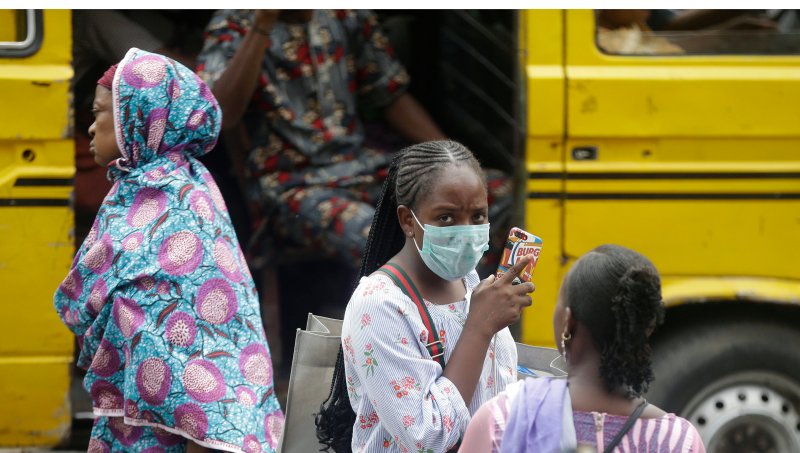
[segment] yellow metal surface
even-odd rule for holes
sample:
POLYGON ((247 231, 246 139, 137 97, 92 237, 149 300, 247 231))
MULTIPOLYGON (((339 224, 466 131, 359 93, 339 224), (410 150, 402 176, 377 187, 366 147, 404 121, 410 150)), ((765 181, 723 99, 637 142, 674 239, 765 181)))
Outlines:
POLYGON ((0 59, 0 91, 3 95, 0 99, 0 134, 0 140, 5 139, 13 140, 38 138, 43 139, 63 139, 71 137, 70 102, 69 82, 72 76, 72 70, 69 66, 51 65, 30 67, 23 59, 12 62, 0 59))
POLYGON ((49 357, 43 356, 6 358, 0 359, 0 401, 4 410, 0 410, 0 446, 5 447, 38 446, 46 446, 58 444, 69 432, 71 417, 69 399, 69 364, 72 358, 59 355, 49 357))
POLYGON ((526 11, 528 57, 524 61, 528 78, 528 137, 526 155, 528 173, 527 229, 541 236, 546 243, 534 279, 537 285, 534 305, 523 317, 523 342, 553 346, 552 311, 563 274, 576 258, 602 243, 616 243, 636 249, 651 258, 664 276, 664 295, 669 304, 718 300, 750 300, 796 304, 800 297, 800 268, 796 264, 800 243, 800 114, 800 56, 693 56, 661 57, 604 55, 596 48, 594 16, 590 10, 565 11, 563 21, 550 21, 552 12, 526 11), (595 159, 577 160, 571 152, 576 148, 592 148, 597 152, 595 159), (530 48, 540 56, 549 55, 549 65, 531 58, 530 48), (562 74, 561 91, 548 75, 562 74), (562 39, 552 38, 558 29, 562 39), (565 103, 554 102, 560 95, 565 103), (562 65, 561 72, 551 66, 562 65))
POLYGON ((24 61, 24 64, 32 65, 58 65, 68 69, 72 58, 72 39, 71 10, 55 10, 49 9, 43 11, 43 22, 44 30, 42 46, 37 53, 23 60, 17 59, 0 59, 3 66, 10 63, 18 63, 24 61))
POLYGON ((521 37, 520 42, 524 47, 525 74, 527 78, 527 134, 539 137, 562 137, 564 133, 564 112, 565 94, 564 90, 565 76, 563 43, 565 38, 563 28, 564 12, 559 10, 529 10, 521 14, 520 29, 521 37), (547 43, 544 47, 541 43, 547 43))
POLYGON ((18 29, 17 28, 17 20, 18 14, 17 10, 5 9, 0 9, 0 42, 12 42, 17 40, 18 29))
MULTIPOLYGON (((69 83, 72 76, 71 61, 71 20, 70 11, 48 11, 43 12, 44 40, 38 53, 26 58, 0 58, 0 239, 0 287, 6 289, 0 302, 4 315, 0 327, 0 447, 56 445, 68 432, 71 418, 69 402, 70 366, 72 359, 73 337, 60 321, 53 308, 52 295, 67 272, 72 259, 73 214, 68 202, 71 195, 74 172, 74 146, 71 136, 71 106, 69 83)), ((1 10, 0 21, 8 17, 7 10, 1 10)))
POLYGON ((2 302, 7 313, 13 312, 13 316, 8 316, 0 328, 0 358, 60 355, 71 359, 73 336, 60 321, 52 305, 52 296, 56 288, 68 271, 73 248, 70 237, 70 231, 73 226, 73 216, 63 208, 43 207, 24 207, 14 208, 0 208, 0 225, 3 229, 4 239, 10 247, 3 247, 0 253, 0 261, 3 267, 0 273, 0 287, 12 289, 2 302))
POLYGON ((728 301, 733 300, 755 302, 765 302, 796 305, 800 303, 800 281, 796 280, 769 278, 737 277, 667 277, 662 280, 662 288, 665 304, 669 307, 680 305, 690 302, 696 303, 701 302, 728 301))

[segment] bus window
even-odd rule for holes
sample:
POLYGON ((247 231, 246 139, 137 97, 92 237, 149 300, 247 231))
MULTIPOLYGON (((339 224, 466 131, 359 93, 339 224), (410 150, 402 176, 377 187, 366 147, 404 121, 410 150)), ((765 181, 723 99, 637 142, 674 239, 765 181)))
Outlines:
POLYGON ((5 57, 5 58, 26 57, 36 53, 41 45, 43 36, 41 11, 31 10, 16 10, 4 9, 0 11, 0 58, 5 57))
POLYGON ((618 55, 800 55, 800 14, 794 10, 597 10, 596 42, 599 49, 607 54, 618 55))

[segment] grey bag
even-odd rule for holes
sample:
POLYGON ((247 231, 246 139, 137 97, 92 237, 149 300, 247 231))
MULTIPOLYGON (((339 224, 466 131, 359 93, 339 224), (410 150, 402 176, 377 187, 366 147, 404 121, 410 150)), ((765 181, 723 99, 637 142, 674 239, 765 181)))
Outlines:
POLYGON ((277 450, 280 453, 306 453, 318 451, 324 446, 318 442, 316 434, 315 416, 324 400, 328 397, 341 338, 342 321, 314 315, 309 313, 305 330, 297 329, 290 376, 283 434, 277 450))
POLYGON ((556 349, 533 346, 520 343, 516 343, 518 362, 517 370, 519 379, 527 377, 566 377, 564 370, 566 365, 564 359, 556 349))

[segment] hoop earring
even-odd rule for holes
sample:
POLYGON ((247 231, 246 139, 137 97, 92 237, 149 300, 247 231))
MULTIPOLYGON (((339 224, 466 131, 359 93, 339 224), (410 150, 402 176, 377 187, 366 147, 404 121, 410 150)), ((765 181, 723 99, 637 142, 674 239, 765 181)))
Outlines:
POLYGON ((561 339, 561 347, 562 353, 566 361, 567 355, 566 346, 566 342, 571 340, 572 336, 570 332, 562 332, 561 339))
POLYGON ((571 340, 573 338, 572 337, 571 333, 567 332, 562 332, 561 339, 561 345, 562 349, 566 355, 566 342, 571 340))

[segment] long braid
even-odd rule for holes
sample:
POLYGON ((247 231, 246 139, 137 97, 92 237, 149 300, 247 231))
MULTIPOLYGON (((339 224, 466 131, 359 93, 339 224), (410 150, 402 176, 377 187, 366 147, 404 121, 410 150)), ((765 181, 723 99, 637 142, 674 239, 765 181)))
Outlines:
MULTIPOLYGON (((481 178, 485 177, 478 161, 468 149, 456 142, 446 140, 427 142, 407 147, 396 154, 391 164, 377 204, 358 277, 355 283, 356 287, 362 277, 370 275, 402 249, 405 237, 398 221, 396 213, 399 204, 414 207, 429 192, 437 174, 450 165, 468 164, 481 178)), ((326 446, 320 451, 328 451, 332 448, 335 453, 351 453, 352 430, 355 422, 355 415, 349 400, 344 364, 344 353, 340 345, 328 398, 324 401, 315 417, 317 439, 326 446)))
POLYGON ((396 216, 397 204, 395 195, 397 183, 397 175, 404 153, 402 151, 396 154, 389 168, 388 174, 377 203, 376 210, 370 230, 358 278, 354 284, 354 291, 361 277, 370 275, 401 249, 404 243, 404 235, 396 216))

